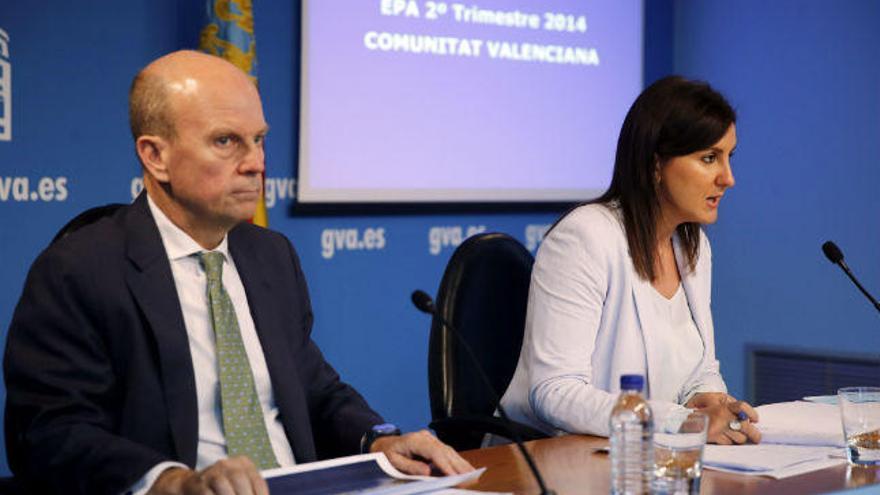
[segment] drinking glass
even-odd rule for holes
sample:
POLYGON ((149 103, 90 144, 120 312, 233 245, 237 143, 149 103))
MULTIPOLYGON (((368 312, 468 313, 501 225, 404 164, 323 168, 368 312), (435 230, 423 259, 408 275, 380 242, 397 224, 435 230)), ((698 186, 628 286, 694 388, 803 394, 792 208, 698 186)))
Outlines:
POLYGON ((702 469, 702 455, 707 436, 708 416, 700 412, 694 412, 679 424, 662 421, 655 424, 654 441, 654 475, 651 486, 653 494, 664 495, 699 494, 702 469))
POLYGON ((838 390, 838 395, 846 444, 847 458, 850 464, 857 465, 880 465, 880 387, 846 387, 838 390))

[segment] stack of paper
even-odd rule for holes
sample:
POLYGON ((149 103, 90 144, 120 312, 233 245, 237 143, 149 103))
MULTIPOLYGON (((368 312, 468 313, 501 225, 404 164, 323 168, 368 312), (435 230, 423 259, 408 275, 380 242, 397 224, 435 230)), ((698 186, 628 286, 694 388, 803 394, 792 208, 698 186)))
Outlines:
POLYGON ((779 479, 829 467, 846 462, 838 456, 844 452, 836 447, 821 447, 797 445, 762 444, 758 445, 737 445, 733 446, 707 445, 704 451, 703 463, 706 468, 722 471, 750 475, 767 476, 779 479))
POLYGON ((845 462, 845 442, 838 406, 832 404, 797 401, 758 406, 759 423, 754 424, 762 433, 761 445, 745 445, 729 446, 707 445, 704 454, 704 464, 706 468, 742 474, 783 478, 821 469, 845 462))
POLYGON ((799 401, 764 405, 756 408, 759 416, 759 422, 755 425, 762 433, 762 443, 775 443, 797 445, 830 446, 845 447, 845 441, 839 409, 837 405, 799 401))

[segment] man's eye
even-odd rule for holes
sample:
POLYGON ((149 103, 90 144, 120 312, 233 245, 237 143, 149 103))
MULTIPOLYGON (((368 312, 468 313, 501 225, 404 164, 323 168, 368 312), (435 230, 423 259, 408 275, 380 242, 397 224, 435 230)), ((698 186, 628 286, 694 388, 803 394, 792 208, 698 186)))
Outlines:
POLYGON ((227 146, 233 143, 234 139, 230 136, 221 136, 217 138, 216 137, 215 143, 221 146, 227 146))
POLYGON ((254 142, 256 144, 263 144, 264 140, 265 140, 265 136, 261 135, 259 135, 255 137, 254 142))

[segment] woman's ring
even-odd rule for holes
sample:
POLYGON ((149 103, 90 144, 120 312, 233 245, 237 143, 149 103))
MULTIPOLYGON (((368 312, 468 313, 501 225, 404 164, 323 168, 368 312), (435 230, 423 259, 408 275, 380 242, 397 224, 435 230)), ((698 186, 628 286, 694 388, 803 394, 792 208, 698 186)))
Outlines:
POLYGON ((742 427, 742 425, 740 421, 736 420, 731 420, 728 424, 729 429, 733 431, 737 432, 741 431, 742 427))

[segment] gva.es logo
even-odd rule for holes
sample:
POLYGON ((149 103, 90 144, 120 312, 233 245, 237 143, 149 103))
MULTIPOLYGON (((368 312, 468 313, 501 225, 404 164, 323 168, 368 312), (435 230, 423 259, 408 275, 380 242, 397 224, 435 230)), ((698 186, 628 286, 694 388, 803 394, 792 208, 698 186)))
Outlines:
POLYGON ((374 227, 361 230, 355 228, 333 229, 324 229, 321 234, 321 241, 322 249, 321 254, 324 259, 332 259, 339 251, 362 251, 383 250, 386 245, 386 231, 384 227, 374 227))
POLYGON ((10 141, 12 138, 12 83, 10 58, 9 49, 9 35, 0 27, 0 141, 10 141))
POLYGON ((453 226, 439 226, 431 227, 428 234, 429 246, 429 253, 436 256, 440 254, 441 250, 448 247, 453 248, 458 246, 466 239, 471 236, 485 232, 487 229, 485 225, 473 225, 467 226, 455 225, 453 226))

